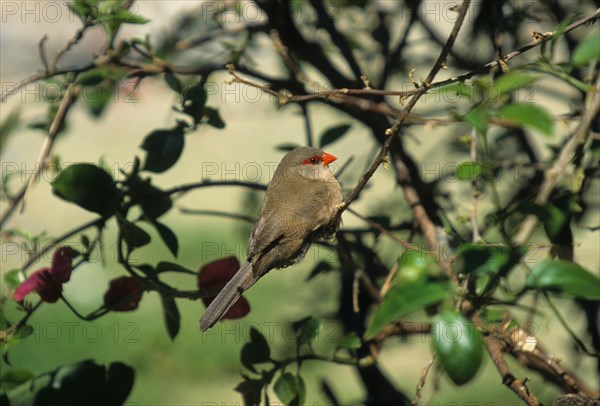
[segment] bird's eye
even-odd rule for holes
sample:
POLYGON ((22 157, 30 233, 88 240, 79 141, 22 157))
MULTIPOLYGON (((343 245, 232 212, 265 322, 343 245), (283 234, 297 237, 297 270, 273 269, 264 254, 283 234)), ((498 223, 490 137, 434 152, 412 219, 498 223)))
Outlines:
POLYGON ((318 162, 316 158, 312 157, 314 158, 310 158, 309 162, 312 164, 316 164, 318 162))

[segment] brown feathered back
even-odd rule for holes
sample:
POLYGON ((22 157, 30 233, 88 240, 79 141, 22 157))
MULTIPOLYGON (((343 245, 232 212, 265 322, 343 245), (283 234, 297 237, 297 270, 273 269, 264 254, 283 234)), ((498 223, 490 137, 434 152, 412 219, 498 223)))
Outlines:
POLYGON ((253 263, 255 275, 260 276, 272 269, 286 267, 300 260, 308 247, 313 241, 323 237, 323 231, 327 228, 335 213, 335 206, 342 202, 341 187, 331 172, 321 164, 313 167, 302 163, 311 157, 324 155, 319 149, 310 147, 299 147, 289 152, 279 164, 265 195, 258 221, 251 235, 248 248, 248 261, 253 263))
POLYGON ((310 164, 311 158, 322 158, 325 154, 316 148, 308 147, 301 147, 293 150, 284 156, 276 170, 265 194, 259 217, 249 240, 247 261, 227 284, 207 309, 200 323, 203 332, 218 322, 244 291, 248 289, 261 277, 272 269, 286 267, 300 260, 314 241, 337 229, 339 224, 332 224, 337 205, 342 202, 342 198, 340 185, 322 160, 310 164))

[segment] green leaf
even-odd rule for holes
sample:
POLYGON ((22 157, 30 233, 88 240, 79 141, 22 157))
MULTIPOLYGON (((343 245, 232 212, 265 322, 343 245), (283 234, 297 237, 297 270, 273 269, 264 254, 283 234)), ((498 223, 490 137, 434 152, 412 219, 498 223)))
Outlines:
POLYGON ((96 118, 100 117, 105 110, 111 100, 112 100, 113 90, 112 86, 110 87, 102 85, 95 87, 94 86, 95 92, 89 92, 88 96, 84 98, 87 107, 92 116, 96 118))
POLYGON ((285 144, 280 144, 274 148, 276 148, 276 150, 284 152, 288 152, 300 146, 299 144, 289 143, 283 143, 285 144))
POLYGON ((397 259, 398 272, 397 271, 393 281, 394 285, 409 285, 416 286, 427 281, 428 275, 433 274, 437 266, 437 265, 433 257, 425 252, 408 249, 397 259))
POLYGON ((490 115, 489 108, 483 104, 479 104, 470 109, 465 115, 461 117, 462 120, 473 127, 481 134, 486 133, 490 115))
POLYGON ((346 134, 347 131, 351 128, 351 124, 343 124, 341 125, 335 126, 328 129, 321 135, 319 145, 321 149, 328 145, 333 143, 346 134))
POLYGON ((498 90, 499 94, 498 96, 509 93, 515 90, 523 89, 538 79, 538 77, 521 71, 515 70, 504 74, 498 78, 495 82, 495 86, 498 90))
POLYGON ((254 365, 271 361, 270 360, 270 350, 268 342, 262 334, 258 330, 251 326, 250 333, 250 341, 243 346, 241 353, 241 363, 248 369, 253 372, 256 372, 254 365))
POLYGON ((7 140, 9 135, 18 127, 20 118, 20 108, 14 108, 6 117, 0 124, 0 153, 7 140))
POLYGON ((433 93, 441 95, 442 100, 446 101, 457 102, 463 99, 463 98, 459 96, 465 96, 465 102, 474 102, 476 95, 476 88, 473 84, 468 85, 464 83, 452 83, 433 90, 433 93))
POLYGON ((183 91, 183 87, 179 79, 170 71, 166 71, 165 74, 165 80, 168 85, 171 89, 177 93, 181 93, 183 91))
POLYGON ((273 389, 280 401, 286 405, 294 405, 301 406, 305 404, 305 393, 306 391, 304 382, 300 375, 294 375, 286 372, 281 375, 274 384, 273 389))
POLYGON ((106 67, 97 67, 84 72, 78 76, 77 81, 80 85, 85 86, 95 86, 99 84, 105 80, 110 74, 110 70, 106 67))
POLYGON ((600 58, 600 31, 597 31, 584 39, 575 49, 572 55, 572 61, 573 65, 580 67, 585 65, 592 60, 600 58))
POLYGON ((82 163, 71 165, 61 172, 55 180, 51 183, 54 193, 59 197, 69 202, 74 203, 87 210, 106 216, 113 214, 117 208, 118 202, 118 192, 111 176, 101 169, 94 165, 82 163))
POLYGON ((259 406, 261 399, 261 393, 264 383, 262 380, 252 379, 242 374, 244 380, 235 387, 234 390, 242 394, 244 399, 244 404, 247 406, 259 406))
POLYGON ((529 103, 511 103, 500 108, 497 113, 497 117, 501 119, 506 120, 512 123, 520 126, 533 128, 549 136, 553 135, 554 125, 551 115, 542 107, 529 103))
POLYGON ((206 80, 205 78, 201 78, 197 83, 186 87, 182 93, 182 111, 193 119, 195 125, 199 124, 205 115, 205 111, 204 107, 207 100, 207 95, 204 87, 206 80))
POLYGON ((136 24, 147 24, 150 20, 129 10, 127 10, 120 8, 115 8, 112 13, 100 15, 97 21, 99 22, 108 23, 115 27, 123 23, 136 24))
POLYGON ((107 368, 90 360, 86 360, 76 364, 63 366, 54 371, 50 371, 36 377, 20 385, 7 393, 11 405, 119 405, 124 403, 133 386, 134 372, 132 368, 120 362, 111 363, 107 368))
POLYGON ((75 14, 79 16, 84 21, 89 20, 87 19, 93 20, 97 18, 98 10, 96 6, 95 8, 95 3, 97 3, 97 0, 75 0, 75 2, 71 2, 67 3, 67 7, 75 14))
POLYGON ((211 107, 205 107, 204 109, 204 113, 206 116, 208 120, 207 121, 208 124, 216 128, 221 129, 225 128, 226 124, 225 123, 222 119, 220 115, 219 110, 211 107))
POLYGON ((373 338, 377 332, 389 324, 412 312, 440 302, 444 300, 450 292, 450 290, 447 285, 439 283, 418 284, 400 285, 396 285, 391 288, 383 299, 382 303, 376 308, 370 321, 365 337, 367 339, 373 338))
POLYGON ((151 133, 145 138, 141 147, 147 152, 146 159, 142 170, 160 173, 164 172, 175 164, 179 158, 184 148, 184 134, 182 126, 179 125, 169 130, 157 130, 151 133))
POLYGON ((84 234, 81 234, 80 236, 80 240, 82 245, 84 249, 84 251, 87 251, 90 247, 91 242, 88 236, 84 234))
POLYGON ((568 296, 572 296, 589 300, 600 301, 600 280, 597 275, 592 274, 578 264, 570 261, 560 260, 546 260, 534 267, 526 279, 526 287, 530 289, 544 290, 558 292, 568 296))
POLYGON ((173 255, 175 257, 177 257, 178 251, 178 241, 177 237, 173 231, 168 227, 155 220, 151 222, 154 225, 162 239, 173 255))
POLYGON ((502 308, 495 308, 491 306, 487 306, 479 312, 481 316, 486 323, 492 324, 496 324, 505 321, 507 317, 507 313, 506 309, 502 308))
POLYGON ((568 224, 570 217, 563 211, 550 202, 543 205, 531 204, 523 206, 519 211, 528 214, 534 214, 544 226, 546 232, 550 241, 555 242, 561 235, 564 231, 565 226, 568 224))
POLYGON ((141 228, 128 220, 119 214, 117 214, 117 222, 123 238, 127 245, 130 251, 135 248, 143 246, 147 244, 151 241, 150 235, 141 228))
POLYGON ((458 180, 465 181, 471 181, 482 174, 483 170, 481 164, 477 162, 463 162, 458 165, 456 175, 458 180))
POLYGON ((354 332, 350 334, 343 337, 338 344, 337 348, 342 348, 354 350, 359 349, 362 345, 361 339, 354 332))
POLYGON ((434 322, 432 331, 433 347, 438 357, 438 359, 445 372, 456 385, 462 385, 470 381, 477 373, 481 365, 483 357, 483 340, 480 333, 474 325, 466 320, 463 316, 451 311, 447 311, 438 315, 434 322))
POLYGON ((145 216, 151 219, 155 219, 161 216, 170 210, 172 206, 170 195, 152 185, 149 180, 140 181, 138 177, 134 177, 134 179, 128 182, 129 192, 131 199, 131 203, 140 205, 145 216))
POLYGON ((163 314, 166 327, 170 338, 174 340, 178 334, 180 330, 180 314, 176 303, 174 298, 165 296, 166 295, 160 294, 163 310, 163 314))
POLYGON ((27 381, 33 378, 35 376, 30 372, 25 370, 19 369, 10 369, 2 374, 0 381, 0 386, 3 390, 7 391, 14 388, 27 381))
POLYGON ((494 274, 508 265, 513 260, 511 247, 505 246, 492 246, 476 243, 465 243, 460 245, 457 251, 457 258, 460 262, 462 273, 471 274, 494 274))
POLYGON ((299 346, 304 344, 311 345, 313 340, 317 338, 323 326, 323 320, 309 316, 297 322, 293 325, 296 332, 296 339, 299 346))
POLYGON ((556 41, 563 35, 567 27, 575 21, 575 15, 571 15, 561 21, 552 31, 555 33, 551 41, 553 46, 556 41))
POLYGON ((14 289, 22 283, 25 279, 24 275, 21 273, 19 269, 13 269, 4 273, 3 279, 10 289, 14 289))

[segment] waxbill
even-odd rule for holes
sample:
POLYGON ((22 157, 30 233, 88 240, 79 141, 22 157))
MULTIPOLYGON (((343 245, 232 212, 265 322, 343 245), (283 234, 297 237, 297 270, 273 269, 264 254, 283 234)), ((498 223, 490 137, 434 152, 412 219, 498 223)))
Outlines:
POLYGON ((339 219, 336 215, 339 205, 343 201, 339 183, 327 166, 338 158, 312 147, 298 147, 286 154, 277 167, 265 194, 258 220, 254 227, 249 240, 247 261, 221 291, 207 309, 200 322, 201 331, 205 331, 214 325, 238 299, 242 293, 251 287, 259 279, 272 269, 287 267, 301 260, 312 243, 318 239, 332 237, 339 226, 339 219))

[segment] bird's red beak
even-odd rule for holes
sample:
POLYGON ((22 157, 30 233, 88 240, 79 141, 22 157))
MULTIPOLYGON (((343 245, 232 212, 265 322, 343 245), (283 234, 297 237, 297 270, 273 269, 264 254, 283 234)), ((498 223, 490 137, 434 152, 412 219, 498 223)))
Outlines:
POLYGON ((323 163, 323 165, 327 166, 328 165, 338 159, 337 158, 337 157, 327 153, 323 153, 322 157, 323 163))

